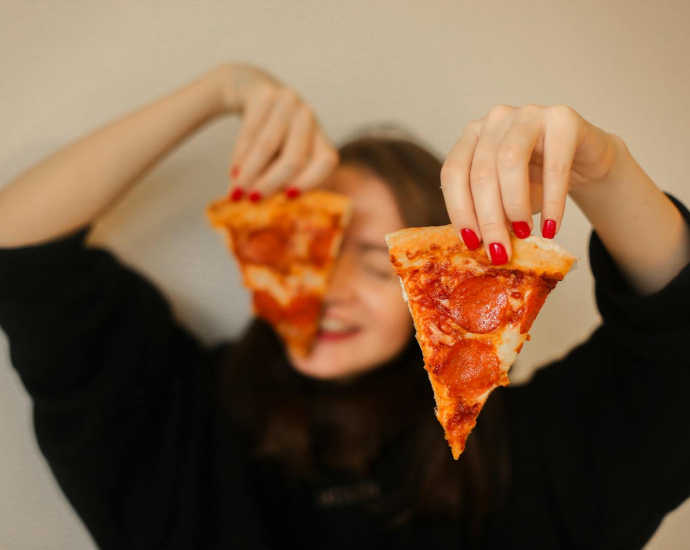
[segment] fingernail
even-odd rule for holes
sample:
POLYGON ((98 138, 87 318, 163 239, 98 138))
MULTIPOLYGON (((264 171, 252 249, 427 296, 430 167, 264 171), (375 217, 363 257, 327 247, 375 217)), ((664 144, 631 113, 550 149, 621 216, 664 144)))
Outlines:
POLYGON ((287 197, 291 199, 294 198, 298 197, 300 195, 300 191, 298 188, 292 187, 288 187, 285 192, 287 197))
POLYGON ((491 243, 489 247, 490 253, 491 258, 494 265, 500 265, 506 263, 508 260, 506 251, 503 245, 499 243, 491 243))
POLYGON ((253 192, 249 194, 249 200, 253 202, 257 202, 261 200, 262 196, 260 192, 258 191, 253 191, 253 192))
POLYGON ((479 247, 480 242, 475 232, 470 229, 465 228, 461 230, 461 236, 464 242, 468 249, 473 250, 479 247))
POLYGON ((233 166, 230 173, 232 178, 235 179, 239 176, 240 170, 241 169, 237 166, 233 166))
POLYGON ((542 229, 542 236, 545 238, 550 239, 554 238, 556 230, 556 221, 548 219, 544 221, 542 229))
POLYGON ((235 202, 241 200, 244 194, 244 192, 241 188, 237 187, 232 191, 230 195, 230 199, 235 202))
POLYGON ((523 221, 513 222, 512 224, 513 230, 515 234, 518 238, 523 239, 530 235, 530 229, 528 223, 523 221))

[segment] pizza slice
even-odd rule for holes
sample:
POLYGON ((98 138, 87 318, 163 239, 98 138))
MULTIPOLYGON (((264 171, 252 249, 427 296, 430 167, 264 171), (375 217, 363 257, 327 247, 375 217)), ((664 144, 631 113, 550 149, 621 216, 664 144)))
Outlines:
POLYGON ((443 427, 455 459, 464 451, 466 441, 486 400, 493 389, 509 384, 507 374, 524 342, 530 338, 528 333, 548 294, 576 263, 576 258, 553 242, 534 236, 522 239, 511 236, 513 255, 510 262, 495 267, 483 249, 469 250, 449 225, 440 227, 410 228, 386 235, 391 261, 401 281, 404 297, 409 307, 435 396, 437 417, 443 427))
POLYGON ((245 286, 252 291, 254 313, 271 325, 289 349, 300 356, 307 356, 317 333, 321 309, 329 274, 340 247, 344 232, 351 215, 351 200, 343 195, 325 191, 310 191, 297 198, 288 198, 283 194, 275 194, 258 204, 246 201, 234 202, 223 198, 209 205, 206 211, 210 223, 226 235, 228 245, 238 261, 245 286))

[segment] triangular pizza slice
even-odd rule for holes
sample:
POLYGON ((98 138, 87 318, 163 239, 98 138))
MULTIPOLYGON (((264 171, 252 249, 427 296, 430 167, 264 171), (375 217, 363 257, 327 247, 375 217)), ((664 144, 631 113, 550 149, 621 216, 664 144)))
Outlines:
POLYGON ((536 236, 521 239, 511 236, 512 257, 510 262, 495 267, 482 248, 469 250, 450 225, 440 227, 410 228, 386 235, 391 261, 401 281, 404 296, 408 304, 436 399, 436 416, 443 427, 455 459, 464 451, 466 441, 486 400, 493 389, 509 384, 507 372, 514 362, 525 340, 529 339, 528 333, 548 294, 576 263, 576 258, 555 243, 536 236))
POLYGON ((301 357, 308 355, 318 330, 319 319, 329 274, 339 251, 344 231, 351 216, 351 200, 343 195, 325 191, 310 191, 297 198, 289 198, 282 194, 275 194, 261 202, 218 200, 209 205, 206 212, 211 224, 226 235, 228 245, 238 261, 245 286, 253 292, 253 306, 255 314, 271 324, 288 348, 301 357))

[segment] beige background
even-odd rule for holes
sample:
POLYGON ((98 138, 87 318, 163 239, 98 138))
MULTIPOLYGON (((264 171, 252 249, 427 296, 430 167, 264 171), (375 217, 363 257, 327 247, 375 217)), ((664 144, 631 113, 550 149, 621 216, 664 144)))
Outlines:
MULTIPOLYGON (((690 2, 670 0, 657 4, 636 0, 559 2, 547 1, 347 1, 121 1, 115 2, 1 0, 0 11, 0 182, 6 182, 37 160, 93 128, 181 84, 226 59, 245 60, 265 67, 298 89, 315 106, 326 129, 335 140, 342 140, 364 126, 391 121, 409 128, 441 154, 447 152, 468 121, 483 116, 493 104, 567 104, 604 129, 620 134, 659 186, 690 203, 687 178, 690 143, 690 82, 688 65, 690 2)), ((167 159, 106 217, 93 235, 152 278, 171 299, 178 313, 204 341, 212 342, 235 335, 247 319, 247 301, 220 240, 207 226, 201 212, 207 202, 226 190, 225 172, 238 122, 227 119, 205 129, 167 159)), ((9 363, 6 341, 0 332, 0 549, 93 548, 91 540, 61 495, 37 449, 30 424, 30 404, 9 363)), ((561 354, 586 336, 597 323, 585 247, 589 229, 584 217, 570 204, 558 241, 582 258, 581 267, 556 289, 533 329, 533 340, 522 353, 512 379, 524 380, 535 367, 561 354)), ((687 549, 690 503, 668 517, 648 549, 687 549)))

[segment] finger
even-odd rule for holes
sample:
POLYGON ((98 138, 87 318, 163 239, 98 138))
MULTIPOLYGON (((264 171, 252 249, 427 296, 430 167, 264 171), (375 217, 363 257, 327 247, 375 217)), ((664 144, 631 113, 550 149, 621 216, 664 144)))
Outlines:
POLYGON ((505 118, 493 121, 488 119, 477 144, 470 172, 470 186, 481 237, 487 254, 495 265, 500 265, 510 260, 512 249, 498 179, 496 160, 498 148, 507 130, 508 122, 505 118))
POLYGON ((531 117, 527 120, 519 121, 510 127, 498 149, 496 160, 500 192, 505 214, 516 236, 523 239, 529 236, 532 230, 532 210, 530 202, 530 187, 529 166, 531 157, 535 146, 542 134, 542 127, 540 122, 531 117))
POLYGON ((541 228, 542 236, 546 238, 553 238, 560 228, 564 212, 569 185, 570 173, 577 147, 579 126, 578 115, 571 109, 560 106, 546 117, 544 140, 543 183, 543 190, 541 218, 541 228))
POLYGON ((457 234, 461 236, 465 244, 472 251, 480 246, 481 238, 469 183, 469 177, 472 161, 481 130, 482 125, 481 121, 473 121, 466 126, 460 138, 451 150, 441 170, 441 186, 447 210, 452 224, 457 234))
POLYGON ((280 94, 267 118, 266 122, 259 131, 248 152, 242 169, 235 182, 241 187, 249 189, 253 188, 259 174, 263 172, 280 151, 287 133, 292 116, 297 106, 297 96, 291 90, 283 90, 280 94))
POLYGON ((244 114, 243 121, 233 152, 230 165, 229 174, 234 183, 241 173, 242 167, 252 144, 256 141, 256 137, 272 109, 275 98, 275 92, 271 89, 265 88, 257 91, 253 99, 249 104, 244 114))
POLYGON ((276 161, 269 165, 268 169, 258 178, 253 189, 264 195, 270 194, 291 181, 304 167, 313 145, 315 130, 315 121, 310 109, 304 104, 297 109, 292 119, 284 145, 276 161))
POLYGON ((293 180, 293 187, 300 190, 306 190, 314 187, 322 182, 334 171, 338 164, 339 160, 339 155, 337 151, 317 128, 312 146, 312 151, 311 156, 303 170, 293 180))
POLYGON ((541 184, 541 171, 536 175, 537 169, 533 170, 530 166, 530 203, 532 216, 533 215, 541 212, 541 208, 543 193, 543 187, 541 184), (534 177, 531 175, 535 173, 534 177))

